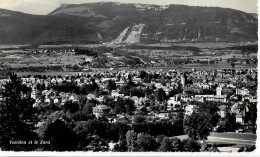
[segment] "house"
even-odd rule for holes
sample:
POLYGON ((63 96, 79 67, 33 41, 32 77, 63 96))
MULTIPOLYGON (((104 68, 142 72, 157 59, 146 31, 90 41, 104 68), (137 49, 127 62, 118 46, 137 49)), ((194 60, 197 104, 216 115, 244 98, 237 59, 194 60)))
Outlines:
POLYGON ((34 105, 33 103, 33 107, 38 107, 41 102, 41 100, 40 99, 36 99, 34 105))
POLYGON ((246 104, 245 104, 241 102, 237 103, 235 103, 231 108, 231 112, 236 114, 236 122, 241 123, 243 125, 245 125, 245 118, 247 109, 246 104))
POLYGON ((171 97, 167 102, 167 111, 176 111, 182 109, 182 104, 181 106, 180 98, 177 96, 173 96, 175 97, 171 97))
POLYGON ((57 81, 58 83, 62 83, 63 79, 62 81, 62 78, 58 78, 57 81))
POLYGON ((169 119, 169 113, 165 112, 160 112, 162 113, 155 114, 155 117, 162 119, 169 119))
POLYGON ((36 99, 36 91, 34 89, 31 93, 31 97, 32 99, 36 99))
POLYGON ((122 80, 114 82, 116 83, 116 86, 121 86, 125 85, 125 82, 122 80))
POLYGON ((63 99, 62 98, 61 103, 60 105, 64 105, 66 103, 67 99, 63 99))
POLYGON ((185 108, 185 116, 191 115, 193 112, 197 112, 198 108, 198 106, 196 105, 187 105, 185 108))
POLYGON ((78 96, 73 94, 72 93, 69 97, 69 100, 72 100, 72 102, 78 101, 78 96))
POLYGON ((160 83, 154 83, 154 85, 157 89, 162 88, 163 88, 163 85, 160 83))
POLYGON ((249 102, 252 103, 257 103, 257 96, 249 96, 249 102))
POLYGON ((238 89, 237 87, 236 92, 237 95, 243 95, 241 96, 247 95, 251 94, 250 93, 249 89, 242 87, 244 88, 238 89))
POLYGON ((49 103, 51 102, 50 98, 45 98, 44 102, 49 103))
POLYGON ((220 107, 219 105, 219 112, 218 112, 221 118, 225 118, 227 114, 227 107, 225 105, 221 105, 220 107))
POLYGON ((93 94, 88 94, 87 97, 88 100, 95 100, 96 98, 97 97, 93 94))
POLYGON ((193 101, 194 100, 194 96, 193 95, 185 94, 178 94, 178 96, 179 96, 181 101, 188 102, 193 101))
POLYGON ((93 108, 93 114, 97 117, 95 118, 99 118, 105 116, 109 113, 110 108, 108 106, 104 105, 98 105, 94 107, 93 108))
POLYGON ((54 98, 53 102, 56 104, 61 102, 61 97, 58 97, 54 98))
POLYGON ((48 90, 44 90, 42 93, 43 96, 44 94, 46 98, 49 97, 50 98, 54 98, 52 97, 56 96, 56 92, 52 89, 48 90))
POLYGON ((50 82, 54 84, 57 82, 55 78, 52 78, 50 82))
POLYGON ((115 98, 119 97, 120 95, 118 91, 116 90, 112 90, 111 92, 111 96, 115 98))
POLYGON ((222 93, 222 95, 233 95, 235 93, 234 89, 230 88, 223 88, 222 93))
POLYGON ((227 96, 225 95, 195 95, 195 100, 204 103, 202 102, 208 101, 221 102, 226 103, 227 101, 227 96))
POLYGON ((103 102, 104 100, 104 96, 100 96, 96 99, 100 102, 103 102))

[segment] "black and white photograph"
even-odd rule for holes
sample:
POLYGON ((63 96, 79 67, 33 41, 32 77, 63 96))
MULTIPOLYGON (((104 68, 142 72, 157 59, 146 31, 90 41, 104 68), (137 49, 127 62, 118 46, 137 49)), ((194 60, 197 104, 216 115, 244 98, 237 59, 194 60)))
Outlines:
POLYGON ((255 155, 260 150, 257 144, 257 129, 258 49, 258 0, 252 0, 0 0, 0 156, 5 156, 9 153, 16 156, 22 153, 34 153, 42 155, 46 153, 76 153, 92 155, 120 154, 125 155, 150 153, 150 155, 166 155, 171 156, 194 152, 204 155, 210 152, 211 156, 225 154, 229 156, 235 154, 248 156, 255 155))

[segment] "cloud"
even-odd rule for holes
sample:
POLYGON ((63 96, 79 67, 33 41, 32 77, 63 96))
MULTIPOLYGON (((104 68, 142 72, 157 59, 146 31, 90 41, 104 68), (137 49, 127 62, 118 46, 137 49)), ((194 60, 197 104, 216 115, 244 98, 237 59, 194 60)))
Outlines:
POLYGON ((58 3, 55 3, 55 0, 52 1, 48 0, 0 0, 0 8, 2 8, 16 11, 20 11, 25 13, 36 14, 46 14, 57 7, 58 3))

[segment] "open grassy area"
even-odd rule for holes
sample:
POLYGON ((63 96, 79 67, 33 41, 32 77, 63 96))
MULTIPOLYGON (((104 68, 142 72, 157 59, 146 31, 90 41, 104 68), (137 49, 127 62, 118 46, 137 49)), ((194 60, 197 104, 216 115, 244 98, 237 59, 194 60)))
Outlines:
MULTIPOLYGON (((229 144, 230 145, 238 145, 236 146, 243 145, 254 145, 256 142, 256 134, 252 134, 236 133, 231 133, 227 132, 229 133, 212 133, 210 134, 212 135, 208 136, 208 140, 207 142, 211 143, 215 143, 219 145, 229 144)), ((186 135, 183 135, 179 136, 175 136, 181 140, 186 139, 189 137, 186 135)))
MULTIPOLYGON (((217 70, 225 68, 232 69, 231 64, 226 61, 229 59, 236 59, 235 69, 246 68, 256 68, 257 64, 241 64, 241 61, 245 60, 249 60, 254 57, 257 57, 257 53, 254 52, 246 54, 242 54, 239 50, 220 49, 223 48, 233 46, 225 42, 205 42, 203 43, 168 43, 142 44, 132 45, 133 49, 120 50, 111 52, 112 59, 105 55, 106 51, 94 51, 91 53, 96 53, 99 58, 96 65, 104 64, 108 64, 112 62, 122 62, 126 64, 122 67, 108 65, 109 68, 90 68, 96 71, 109 71, 128 70, 126 71, 136 70, 157 71, 162 69, 164 71, 172 70, 187 71, 194 69, 199 70, 217 70), (218 59, 218 64, 198 64, 196 61, 200 59, 206 59, 214 61, 218 59), (191 60, 190 64, 175 64, 175 61, 186 60, 191 60), (191 49, 185 49, 188 47, 192 47, 197 49, 206 48, 205 50, 196 52, 191 49), (137 68, 132 68, 138 63, 143 63, 148 65, 147 67, 138 65, 140 66, 137 68), (161 64, 161 61, 165 63, 168 62, 174 62, 174 64, 161 64), (151 62, 158 63, 157 65, 151 65, 151 62), (148 49, 138 49, 139 48, 148 47, 148 49), (131 62, 134 58, 138 62, 131 62), (164 48, 168 49, 156 49, 159 47, 164 48), (177 49, 171 49, 171 47, 176 47, 177 49), (113 70, 110 70, 112 66, 113 70), (216 48, 221 48, 217 50, 216 48)), ((54 66, 71 65, 83 63, 87 60, 92 60, 92 56, 82 55, 75 55, 71 53, 56 52, 48 53, 32 53, 27 50, 19 49, 15 45, 13 49, 2 49, 2 53, 0 50, 0 63, 3 67, 6 66, 14 68, 25 67, 33 67, 54 66)), ((70 48, 81 47, 89 48, 98 47, 103 47, 120 46, 118 45, 86 44, 88 45, 41 45, 40 47, 44 49, 48 49, 64 47, 70 48)), ((71 73, 66 71, 67 72, 59 72, 60 75, 71 73)), ((32 72, 24 72, 24 74, 35 74, 32 72)), ((58 72, 47 72, 47 74, 55 74, 58 72)), ((100 67, 106 67, 105 65, 100 67)), ((92 66, 97 67, 99 66, 92 66)))

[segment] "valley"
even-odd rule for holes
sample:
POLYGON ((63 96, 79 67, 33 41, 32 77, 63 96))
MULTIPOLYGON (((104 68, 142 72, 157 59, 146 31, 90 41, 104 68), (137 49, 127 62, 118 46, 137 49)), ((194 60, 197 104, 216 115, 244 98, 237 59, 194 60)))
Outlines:
POLYGON ((229 43, 208 43, 182 43, 176 44, 168 43, 140 44, 99 44, 77 45, 39 45, 35 47, 27 46, 13 47, 3 46, 0 50, 0 59, 1 73, 5 73, 8 71, 15 71, 22 74, 43 73, 64 73, 94 70, 95 71, 109 71, 132 70, 137 70, 156 71, 161 70, 166 71, 175 69, 181 71, 185 71, 194 69, 199 70, 213 70, 226 69, 257 68, 257 45, 250 45, 240 46, 229 43), (232 62, 235 65, 232 67, 232 62))

